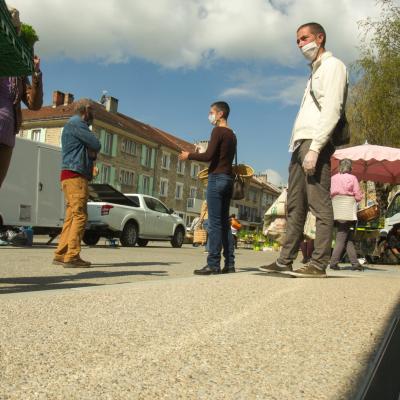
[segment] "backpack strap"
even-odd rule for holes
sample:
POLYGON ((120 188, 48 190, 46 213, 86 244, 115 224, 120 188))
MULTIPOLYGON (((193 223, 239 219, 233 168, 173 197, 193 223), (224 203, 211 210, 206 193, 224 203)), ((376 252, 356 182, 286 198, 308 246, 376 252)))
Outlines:
POLYGON ((312 88, 312 78, 313 74, 311 72, 310 79, 310 94, 319 111, 321 111, 322 108, 315 95, 312 88))

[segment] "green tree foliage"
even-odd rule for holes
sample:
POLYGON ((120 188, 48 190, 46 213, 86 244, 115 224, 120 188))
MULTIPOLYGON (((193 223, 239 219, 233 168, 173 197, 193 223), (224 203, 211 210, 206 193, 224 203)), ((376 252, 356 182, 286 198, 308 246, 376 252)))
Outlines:
POLYGON ((38 40, 39 42, 39 38, 36 32, 32 26, 24 23, 22 23, 21 28, 21 37, 31 49, 34 45, 38 40))
POLYGON ((378 0, 377 4, 381 6, 381 14, 378 20, 367 19, 359 24, 362 32, 362 41, 360 58, 353 67, 358 79, 350 89, 347 113, 350 125, 352 137, 352 144, 363 144, 366 140, 371 144, 400 147, 400 8, 395 4, 397 0, 378 0))

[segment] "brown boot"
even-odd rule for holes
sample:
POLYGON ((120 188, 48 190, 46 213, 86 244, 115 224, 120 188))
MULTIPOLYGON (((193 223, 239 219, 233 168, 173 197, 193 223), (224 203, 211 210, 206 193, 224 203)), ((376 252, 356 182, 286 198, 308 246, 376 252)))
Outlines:
POLYGON ((85 261, 80 258, 76 258, 76 259, 65 261, 63 265, 64 268, 89 268, 91 267, 91 263, 87 261, 85 261))
POLYGON ((52 262, 53 265, 62 265, 60 266, 64 265, 65 261, 64 263, 64 257, 62 256, 55 256, 52 262))

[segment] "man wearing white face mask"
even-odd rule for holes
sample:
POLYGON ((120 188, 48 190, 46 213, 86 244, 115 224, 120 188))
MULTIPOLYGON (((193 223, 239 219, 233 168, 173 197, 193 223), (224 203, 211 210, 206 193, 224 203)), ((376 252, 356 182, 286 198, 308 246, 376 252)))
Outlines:
POLYGON ((208 218, 209 223, 208 228, 208 250, 207 265, 200 269, 193 271, 197 275, 210 275, 222 273, 235 273, 234 243, 230 225, 229 212, 233 184, 232 169, 232 163, 236 152, 237 140, 236 136, 228 124, 228 119, 230 112, 230 106, 225 102, 220 101, 212 104, 210 110, 208 118, 210 123, 214 126, 206 152, 202 153, 191 153, 183 151, 178 158, 181 160, 194 160, 198 161, 209 162, 207 194, 208 218), (221 271, 220 265, 221 263, 221 251, 222 247, 225 264, 221 271))
POLYGON ((330 260, 333 225, 333 213, 330 195, 330 158, 335 149, 332 143, 332 135, 342 115, 345 106, 348 82, 347 71, 345 66, 341 61, 325 50, 326 33, 323 27, 317 23, 308 23, 299 27, 297 31, 297 45, 304 56, 310 63, 311 73, 293 129, 289 148, 292 154, 289 170, 287 209, 288 214, 286 239, 279 257, 276 262, 259 268, 264 272, 278 272, 288 274, 297 277, 326 277, 326 269, 330 260), (298 254, 299 245, 302 239, 304 226, 308 210, 316 216, 316 238, 314 244, 314 249, 310 263, 294 271, 292 265, 298 254))

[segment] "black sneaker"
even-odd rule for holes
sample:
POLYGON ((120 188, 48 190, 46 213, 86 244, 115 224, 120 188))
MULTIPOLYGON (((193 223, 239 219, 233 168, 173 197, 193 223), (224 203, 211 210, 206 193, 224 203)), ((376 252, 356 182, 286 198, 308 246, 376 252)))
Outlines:
POLYGON ((326 278, 327 276, 325 270, 320 269, 310 264, 308 264, 296 270, 291 272, 290 275, 295 277, 302 278, 326 278))
POLYGON ((364 271, 365 268, 359 263, 357 264, 352 266, 351 269, 351 270, 360 271, 364 271))
POLYGON ((206 266, 201 269, 195 270, 194 269, 194 274, 199 275, 205 275, 220 274, 221 272, 219 268, 215 268, 208 266, 206 266))
POLYGON ((277 262, 275 262, 273 263, 268 265, 260 266, 259 269, 260 271, 268 273, 289 273, 293 271, 292 266, 293 265, 278 265, 277 262))
POLYGON ((330 265, 329 268, 333 270, 341 270, 341 268, 337 265, 330 265))
POLYGON ((222 274, 233 273, 237 272, 236 271, 235 267, 233 266, 225 266, 221 271, 222 274))

